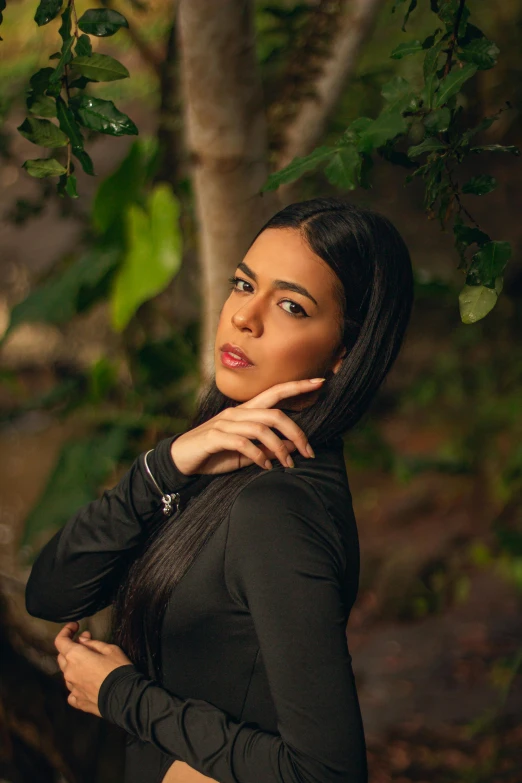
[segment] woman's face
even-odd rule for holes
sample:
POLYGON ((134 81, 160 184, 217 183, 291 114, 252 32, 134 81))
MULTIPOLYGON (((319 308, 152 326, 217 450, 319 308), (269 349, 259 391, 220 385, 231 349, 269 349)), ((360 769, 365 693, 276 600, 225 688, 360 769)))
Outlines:
MULTIPOLYGON (((267 229, 259 235, 234 273, 238 278, 221 311, 215 342, 215 383, 223 394, 239 402, 245 402, 273 385, 283 382, 324 376, 328 370, 338 371, 345 350, 339 343, 339 306, 334 293, 336 276, 327 264, 311 250, 298 230, 289 228, 267 229), (227 343, 239 347, 252 363, 248 366, 232 366, 221 349, 227 343)), ((285 398, 284 408, 313 404, 321 389, 292 398, 285 398)))

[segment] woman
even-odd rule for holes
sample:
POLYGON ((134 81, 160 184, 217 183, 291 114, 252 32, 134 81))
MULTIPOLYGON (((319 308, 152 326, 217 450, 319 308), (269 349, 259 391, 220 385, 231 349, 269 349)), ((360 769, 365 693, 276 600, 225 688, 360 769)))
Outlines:
POLYGON ((344 461, 342 435, 364 415, 398 354, 411 313, 414 280, 405 242, 386 218, 337 198, 319 198, 288 206, 272 217, 259 233, 231 279, 232 290, 222 309, 215 341, 215 375, 187 431, 159 441, 155 448, 139 456, 117 486, 80 510, 44 547, 33 567, 26 591, 27 610, 34 616, 67 623, 54 640, 71 705, 112 721, 127 731, 125 783, 194 783, 205 780, 239 783, 360 783, 367 781, 365 738, 345 628, 357 594, 359 574, 358 537, 344 461), (87 632, 74 641, 79 619, 112 604, 112 644, 90 639, 87 632))

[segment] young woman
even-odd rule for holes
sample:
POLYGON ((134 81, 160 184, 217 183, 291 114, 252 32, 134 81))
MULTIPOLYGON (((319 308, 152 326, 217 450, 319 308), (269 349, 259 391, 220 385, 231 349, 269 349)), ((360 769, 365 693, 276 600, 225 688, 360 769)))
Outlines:
POLYGON ((232 288, 221 312, 215 343, 215 374, 187 431, 159 441, 154 449, 139 455, 117 486, 79 510, 39 553, 27 584, 26 603, 29 614, 66 624, 54 640, 72 706, 110 720, 127 731, 125 783, 196 783, 203 780, 237 783, 367 783, 365 738, 346 634, 347 621, 359 587, 359 545, 343 453, 343 435, 363 416, 398 355, 412 310, 413 280, 409 251, 388 219, 335 198, 319 198, 287 206, 264 225, 230 280, 232 288), (87 631, 75 640, 79 619, 112 604, 112 644, 90 639, 87 631))

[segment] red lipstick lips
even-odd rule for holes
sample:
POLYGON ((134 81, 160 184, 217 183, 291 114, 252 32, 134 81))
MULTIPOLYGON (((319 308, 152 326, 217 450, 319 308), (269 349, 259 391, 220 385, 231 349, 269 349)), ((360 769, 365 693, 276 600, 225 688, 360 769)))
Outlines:
POLYGON ((253 362, 249 358, 242 349, 235 345, 228 343, 226 343, 220 347, 222 361, 225 366, 232 367, 243 367, 252 366, 253 362))

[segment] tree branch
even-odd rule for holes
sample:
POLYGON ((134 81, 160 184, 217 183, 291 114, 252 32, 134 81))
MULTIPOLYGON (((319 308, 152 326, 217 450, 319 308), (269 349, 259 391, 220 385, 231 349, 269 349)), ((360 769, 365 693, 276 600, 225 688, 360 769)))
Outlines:
POLYGON ((296 114, 285 130, 285 139, 277 160, 277 169, 284 168, 294 157, 306 155, 315 147, 324 131, 327 121, 341 94, 347 79, 355 69, 362 46, 372 31, 377 14, 385 0, 343 0, 339 11, 335 16, 335 30, 328 57, 310 85, 308 96, 301 101, 296 114))

